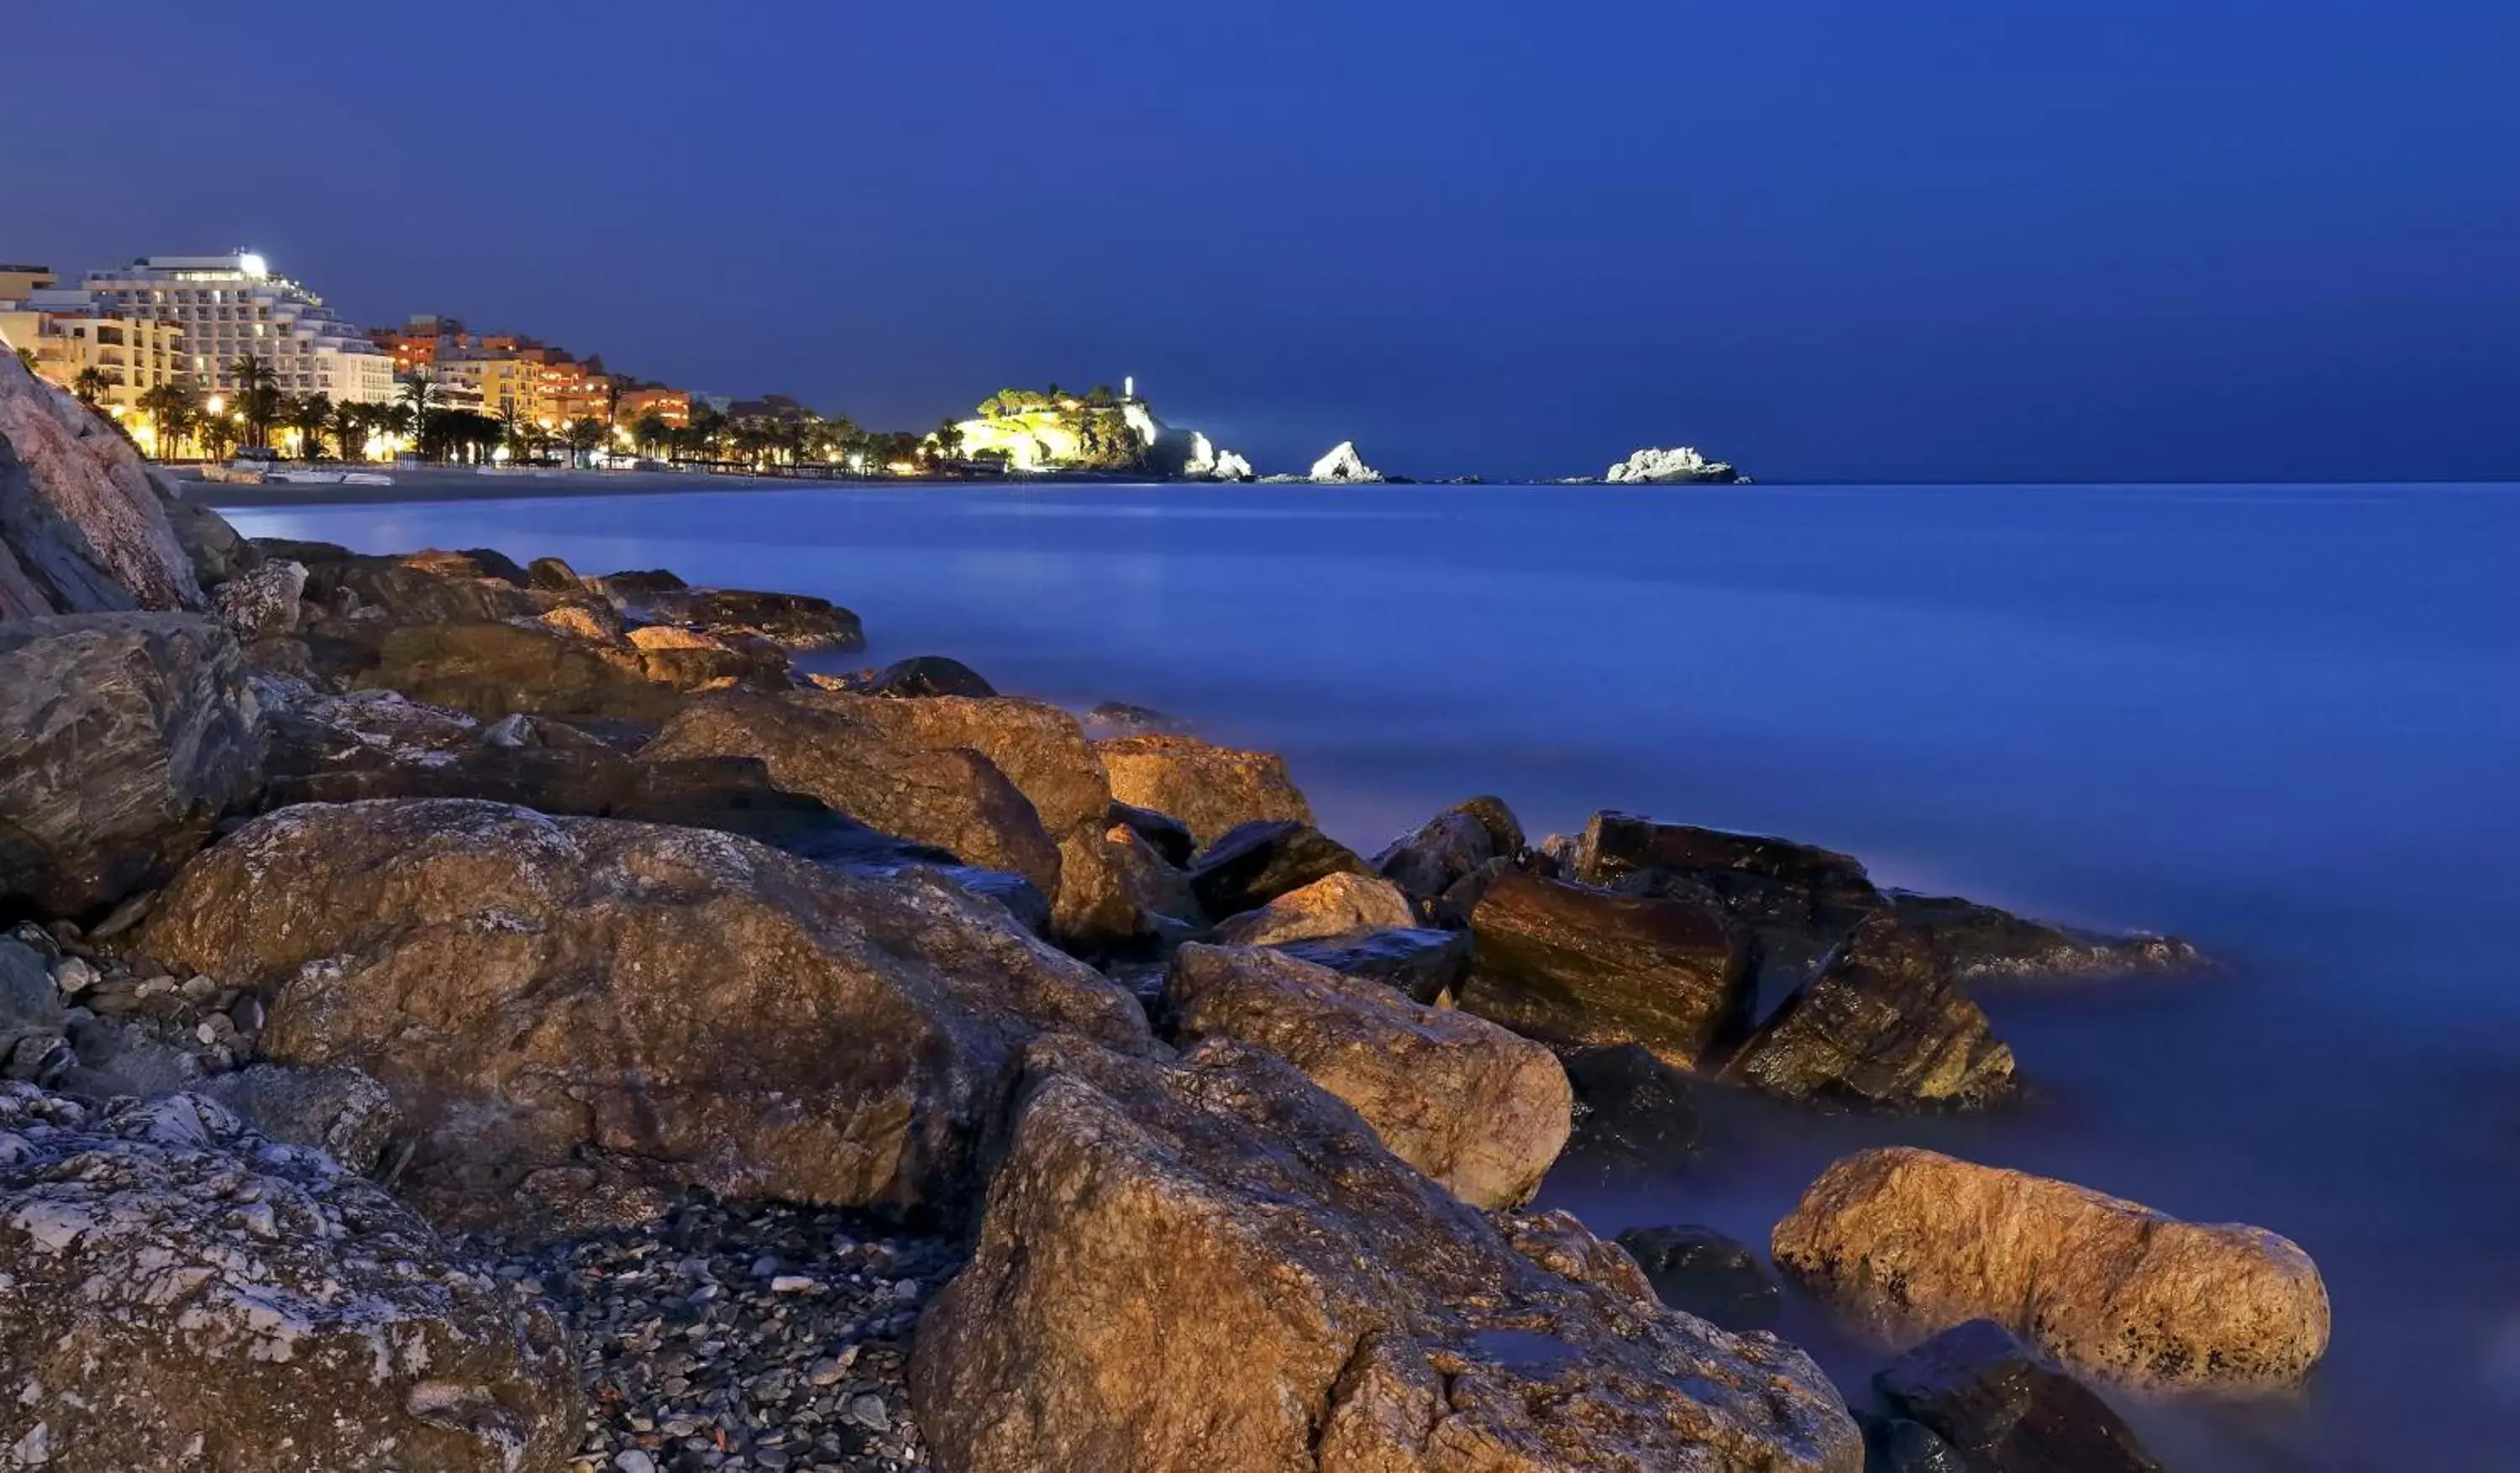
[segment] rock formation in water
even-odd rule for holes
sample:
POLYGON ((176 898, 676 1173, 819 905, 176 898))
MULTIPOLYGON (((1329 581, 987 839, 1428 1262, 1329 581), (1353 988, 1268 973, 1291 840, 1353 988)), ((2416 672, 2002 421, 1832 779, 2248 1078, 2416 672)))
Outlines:
POLYGON ((1611 484, 1735 483, 1747 481, 1731 464, 1711 461, 1691 447, 1663 449, 1648 448, 1637 451, 1628 460, 1609 469, 1602 479, 1611 484))
POLYGON ((1387 479, 1382 473, 1366 465, 1353 441, 1343 441, 1313 465, 1305 479, 1321 483, 1378 483, 1387 479))

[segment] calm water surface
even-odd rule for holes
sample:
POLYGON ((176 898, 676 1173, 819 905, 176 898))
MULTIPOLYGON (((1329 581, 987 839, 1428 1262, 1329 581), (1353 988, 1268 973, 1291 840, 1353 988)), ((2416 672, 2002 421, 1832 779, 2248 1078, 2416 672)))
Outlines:
MULTIPOLYGON (((1473 791, 1507 796, 1535 834, 1573 827, 1600 806, 1797 837, 1860 854, 1886 883, 1960 893, 2061 919, 2181 932, 2228 963, 2218 975, 1985 997, 2037 1096, 1996 1121, 1823 1121, 1758 1108, 1720 1113, 1709 1160, 1660 1181, 1553 1181, 1548 1195, 1606 1233, 1635 1224, 1705 1222, 1757 1244, 1830 1158, 1866 1142, 1905 1140, 2070 1179, 2196 1220, 2252 1222, 2294 1237, 2319 1261, 2335 1302, 2335 1348, 2300 1399, 2245 1408, 2131 1405, 2154 1449, 2181 1469, 2479 1470, 2520 1467, 2520 975, 2508 937, 2520 889, 2520 487, 830 490, 239 512, 241 527, 382 551, 485 545, 593 570, 668 565, 695 582, 821 593, 862 612, 875 647, 851 665, 932 651, 964 657, 1007 691, 1080 706, 1118 697, 1188 716, 1209 736, 1283 751, 1332 833, 1366 848, 1473 791)), ((1879 1359, 1800 1313, 1788 1327, 1854 1392, 1879 1359)))

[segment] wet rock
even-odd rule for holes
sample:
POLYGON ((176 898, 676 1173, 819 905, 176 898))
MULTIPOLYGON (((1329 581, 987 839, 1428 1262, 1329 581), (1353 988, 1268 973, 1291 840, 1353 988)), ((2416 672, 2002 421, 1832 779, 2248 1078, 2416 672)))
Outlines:
MULTIPOLYGON (((1906 1355, 1873 1378, 1875 1393, 1898 1419, 1926 1430, 1955 1455, 1948 1466, 1970 1473, 2162 1473, 2162 1466, 2143 1448, 2134 1431, 2098 1397, 2069 1377, 2039 1363, 2006 1329, 1991 1320, 1976 1320, 1951 1329, 1906 1355)), ((1909 1433, 1904 1441, 1929 1457, 1932 1450, 1909 1433)), ((1886 1429, 1878 1438, 1885 1446, 1899 1444, 1902 1435, 1886 1429)))
POLYGON ((1192 871, 1192 888, 1208 915, 1224 918, 1263 907, 1281 897, 1336 873, 1366 874, 1366 865, 1357 855, 1308 825, 1286 822, 1252 823, 1231 829, 1197 858, 1192 871))
POLYGON ((1997 909, 1955 898, 1930 897, 1890 891, 1890 903, 1901 923, 1922 935, 1956 980, 1972 984, 2028 979, 2177 971, 2196 966, 2201 960, 2194 946, 2175 938, 2147 933, 2114 936, 2029 919, 1997 909))
POLYGON ((1339 871, 1279 896, 1258 910, 1233 915, 1218 925, 1215 935, 1222 944, 1248 946, 1276 946, 1290 942, 1341 936, 1360 931, 1413 928, 1418 919, 1406 896, 1390 882, 1339 871))
POLYGON ((1754 925, 1803 929, 1852 923, 1878 907, 1881 898, 1861 864, 1848 856, 1785 840, 1650 821, 1628 815, 1606 812, 1595 815, 1580 841, 1575 877, 1591 885, 1615 886, 1637 874, 1658 871, 1691 878, 1722 895, 1736 916, 1754 925))
POLYGON ((788 650, 855 650, 866 645, 859 615, 825 599, 804 595, 744 590, 692 588, 670 574, 618 573, 603 579, 580 581, 608 599, 620 613, 636 619, 684 625, 720 636, 756 638, 788 650))
POLYGON ((1467 975, 1471 951, 1468 935, 1455 931, 1410 928, 1352 932, 1329 937, 1276 943, 1285 955, 1348 975, 1379 982, 1427 1006, 1449 1006, 1467 975))
POLYGON ((19 1085, 0 1091, 0 1281, 10 1286, 0 1310, 0 1384, 7 1384, 17 1465, 98 1470, 200 1466, 206 1446, 220 1466, 312 1473, 388 1466, 416 1473, 499 1473, 562 1467, 578 1435, 580 1400, 565 1334, 544 1305, 453 1258, 419 1220, 378 1188, 317 1152, 264 1142, 217 1104, 188 1094, 106 1114, 19 1085))
POLYGON ((244 643, 292 635, 297 630, 300 616, 300 601, 307 579, 307 570, 301 563, 274 558, 218 586, 210 599, 217 617, 244 643))
POLYGON ((1786 1099, 1829 1098, 1882 1107, 1982 1108, 2002 1102, 2016 1094, 2013 1055, 1994 1034, 1984 1014, 1951 980, 1927 938, 1883 911, 1865 920, 1821 969, 1765 1023, 1725 1067, 1726 1075, 1786 1099))
POLYGON ((1456 884, 1495 860, 1516 858, 1525 846, 1520 825, 1502 799, 1479 796, 1448 810, 1393 843, 1372 859, 1373 870, 1412 895, 1430 902, 1441 897, 1456 884))
POLYGON ((1568 1151, 1598 1166, 1618 1170, 1673 1165, 1695 1151, 1699 1137, 1699 1116, 1691 1081, 1639 1044, 1573 1049, 1561 1056, 1577 1100, 1576 1131, 1568 1151))
POLYGON ((305 599, 324 607, 353 607, 369 619, 411 624, 467 624, 536 618, 559 606, 573 606, 604 614, 607 627, 617 631, 619 624, 598 601, 526 587, 527 577, 514 563, 485 553, 452 553, 435 550, 386 556, 329 556, 314 550, 300 558, 295 551, 273 548, 271 556, 302 561, 308 569, 305 599))
POLYGON ((1974 1318, 1993 1318, 2078 1374, 2140 1389, 2261 1392, 2297 1386, 2324 1353, 2329 1335, 2329 1302, 2317 1269, 2297 1245, 2257 1228, 2192 1225, 2077 1185, 1971 1164, 1912 1148, 1868 1150, 1833 1164, 1777 1229, 1771 1246, 1778 1265, 1851 1322, 1892 1344, 1908 1344, 1974 1318))
POLYGON ((1903 1417, 1858 1416, 1866 1438, 1867 1473, 1973 1473, 1957 1451, 1926 1427, 1903 1417))
POLYGON ((1618 1235, 1617 1242, 1634 1257, 1664 1303, 1735 1332, 1773 1328, 1779 1315, 1782 1295, 1756 1253, 1744 1245, 1708 1228, 1687 1226, 1631 1229, 1618 1235))
POLYGON ((383 1085, 356 1069, 344 1067, 299 1069, 271 1065, 256 1066, 203 1080, 195 1091, 231 1110, 248 1128, 274 1140, 323 1150, 352 1172, 372 1176, 387 1163, 389 1151, 408 1127, 383 1085))
POLYGON ((779 787, 812 796, 877 829, 941 848, 972 866, 1020 874, 1048 897, 1060 894, 1062 852, 1031 802, 989 758, 966 746, 929 746, 898 738, 867 717, 867 705, 820 704, 741 692, 703 697, 666 725, 639 756, 643 763, 698 758, 747 757, 760 759, 779 787))
POLYGON ((141 455, 113 427, 6 353, 0 365, 0 620, 132 610, 198 610, 203 606, 202 590, 141 455))
POLYGON ((957 697, 987 698, 999 694, 989 682, 962 662, 945 656, 924 655, 909 657, 878 670, 866 671, 845 681, 840 689, 846 693, 896 698, 957 697))
POLYGON ((15 939, 0 938, 0 1029, 58 1028, 63 1022, 62 1000, 84 990, 93 974, 93 967, 78 959, 68 959, 63 964, 65 970, 74 966, 87 976, 73 976, 74 986, 59 986, 41 956, 15 939))
POLYGON ((588 587, 587 583, 568 563, 559 558, 546 557, 533 559, 525 568, 525 582, 528 587, 557 592, 578 592, 588 587))
POLYGON ((184 968, 274 995, 262 1051, 273 1063, 356 1066, 385 1084, 420 1138, 403 1186, 435 1219, 467 1227, 502 1220, 538 1231, 637 1219, 680 1186, 811 1202, 912 1207, 950 1199, 963 1186, 976 1130, 1003 1101, 1012 1050, 1041 1030, 1070 1030, 1125 1049, 1146 1047, 1139 1004, 1102 975, 1040 945, 1004 911, 916 869, 886 880, 834 872, 725 833, 597 820, 556 819, 497 804, 431 801, 297 807, 259 819, 184 870, 148 923, 140 949, 184 968))
POLYGON ((1121 802, 1178 817, 1202 846, 1212 844, 1238 826, 1258 822, 1314 823, 1311 808, 1287 775, 1283 761, 1277 755, 1223 747, 1183 736, 1139 736, 1099 741, 1115 798, 1121 802))
POLYGON ((1109 808, 1106 821, 1111 825, 1130 828, 1142 838, 1167 863, 1177 868, 1188 868, 1193 861, 1198 845, 1186 826, 1167 815, 1114 801, 1109 808))
POLYGON ((1081 719, 1086 734, 1098 739, 1130 736, 1187 734, 1190 726, 1181 719, 1148 707, 1114 701, 1104 701, 1091 708, 1081 719))
POLYGON ((1203 927, 1205 918, 1191 886, 1189 873, 1157 851, 1139 830, 1126 826, 1114 826, 1103 836, 1123 893, 1143 915, 1189 930, 1203 927))
POLYGON ((224 629, 204 618, 185 614, 120 613, 0 622, 0 901, 24 898, 53 913, 76 915, 164 881, 174 866, 201 846, 221 815, 249 802, 260 781, 264 732, 235 643, 224 629))
POLYGON ((1861 1443, 1834 1391, 1805 1356, 1766 1336, 1735 1337, 1660 1307, 1632 1263, 1561 1215, 1492 1222, 1390 1156, 1359 1118, 1266 1050, 1211 1042, 1169 1065, 1047 1043, 1034 1047, 968 1267, 928 1308, 913 1353, 912 1398, 936 1465, 970 1473, 1193 1467, 1218 1473, 1469 1473, 1507 1455, 1530 1473, 1622 1467, 1758 1467, 1770 1473, 1858 1473, 1861 1443))
POLYGON ((150 477, 163 513, 201 587, 210 589, 254 568, 264 559, 260 549, 240 535, 214 509, 188 498, 184 484, 164 470, 153 470, 150 477))
POLYGON ((1476 1207, 1517 1206, 1530 1198, 1568 1138, 1573 1098, 1562 1069, 1548 1049, 1468 1014, 1420 1006, 1378 983, 1353 978, 1267 949, 1192 945, 1177 953, 1166 979, 1165 1003, 1174 1036, 1184 1044, 1221 1036, 1272 1049, 1359 1113, 1393 1153, 1476 1207))
POLYGON ((1472 913, 1473 963, 1460 1005, 1533 1037, 1566 1045, 1640 1043, 1676 1068, 1693 1068, 1741 1024, 1751 986, 1749 947, 1721 911, 1707 904, 1617 894, 1512 871, 1495 878, 1472 913))

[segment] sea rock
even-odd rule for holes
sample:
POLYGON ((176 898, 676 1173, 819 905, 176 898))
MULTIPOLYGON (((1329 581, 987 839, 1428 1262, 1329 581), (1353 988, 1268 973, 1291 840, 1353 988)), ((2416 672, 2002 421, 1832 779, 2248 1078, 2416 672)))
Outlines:
POLYGON ((441 1223, 541 1232, 637 1219, 678 1187, 838 1205, 919 1206, 950 1199, 963 1185, 975 1131, 1002 1104, 1013 1049, 1041 1030, 1069 1030, 1124 1049, 1146 1047, 1139 1005, 1105 978, 1037 943, 1003 911, 915 869, 887 880, 838 873, 725 833, 599 820, 558 819, 488 802, 425 801, 296 807, 259 819, 185 869, 145 925, 141 951, 228 986, 273 990, 263 1055, 300 1068, 350 1064, 384 1082, 420 1138, 404 1189, 441 1223))
POLYGON ((916 699, 891 699, 811 690, 789 698, 810 709, 838 715, 855 726, 880 733, 887 742, 923 753, 977 752, 1007 777, 1030 803, 1041 826, 1058 847, 1059 859, 1054 884, 1043 887, 1054 899, 1054 927, 1064 939, 1086 948, 1126 940, 1142 930, 1139 911, 1126 894, 1106 837, 1114 799, 1102 760, 1074 716, 1055 706, 1030 700, 938 695, 916 699))
POLYGON ((1306 478, 1312 482, 1334 483, 1380 483, 1386 476, 1365 464, 1353 441, 1343 441, 1312 466, 1306 478))
POLYGON ((1271 1049, 1359 1113, 1390 1151, 1469 1203, 1482 1209, 1520 1205, 1535 1193, 1571 1131, 1572 1095, 1562 1069, 1549 1050, 1471 1015, 1420 1006, 1380 984, 1354 978, 1266 949, 1192 945, 1176 954, 1166 979, 1165 1001, 1175 1038, 1186 1045, 1207 1038, 1231 1038, 1271 1049))
POLYGON ((1920 934, 1956 980, 1973 985, 2019 980, 2179 971, 2198 965, 2201 959, 2191 943, 2156 934, 2108 935, 2031 919, 1966 900, 1891 891, 1890 904, 1903 925, 1920 934))
POLYGON ((1107 821, 1111 826, 1128 827, 1173 867, 1185 869, 1193 862, 1198 845, 1186 825, 1169 816, 1116 801, 1108 808, 1107 821))
POLYGON ((1192 870, 1192 889, 1208 915, 1225 918, 1266 906, 1280 897, 1337 873, 1366 875, 1366 864, 1351 851, 1305 824, 1286 822, 1257 822, 1243 825, 1224 834, 1196 859, 1192 870))
POLYGON ((1516 858, 1526 843, 1519 824, 1502 799, 1479 796, 1438 815, 1417 829, 1397 839, 1372 859, 1373 870, 1412 895, 1430 902, 1493 861, 1516 858))
POLYGON ((56 915, 79 915, 164 881, 179 862, 200 848, 222 814, 249 803, 260 782, 264 731, 235 642, 223 628, 199 615, 134 612, 0 621, 0 903, 23 898, 56 915))
POLYGON ((1561 1057, 1577 1102, 1576 1129, 1567 1153, 1605 1171, 1623 1174, 1637 1169, 1666 1168, 1686 1160, 1697 1147, 1700 1127, 1694 1088, 1688 1076, 1664 1063, 1642 1045, 1627 1044, 1569 1049, 1561 1057))
POLYGON ((209 1077, 192 1089, 233 1112, 250 1130, 277 1141, 322 1150, 355 1174, 373 1175, 385 1165, 395 1141, 407 1134, 408 1124, 383 1084, 352 1067, 299 1069, 259 1063, 240 1071, 209 1077))
POLYGON ((1626 895, 1510 870, 1490 884, 1470 916, 1474 942, 1472 967, 1460 1005, 1526 1034, 1567 1046, 1639 1042, 1672 1066, 1692 1070, 1742 1024, 1751 992, 1750 947, 1721 910, 1707 903, 1626 895))
POLYGON ((199 583, 207 590, 259 566, 265 557, 256 545, 241 536, 214 509, 187 498, 183 483, 164 470, 152 470, 150 478, 162 512, 199 583))
POLYGON ((669 587, 652 575, 625 573, 580 582, 608 600, 619 613, 632 618, 685 625, 719 636, 759 638, 784 649, 847 651, 865 647, 863 625, 857 613, 818 597, 785 593, 689 587, 668 573, 669 587))
POLYGON ((1103 834, 1109 860, 1117 874, 1121 891, 1145 915, 1165 919, 1191 929, 1204 925, 1204 915, 1191 887, 1189 872, 1154 848, 1140 830, 1117 824, 1103 834))
POLYGON ((2017 1092, 2012 1051, 1995 1037, 1986 1016, 1950 978, 1928 939, 1884 911, 1865 920, 1812 979, 1784 1003, 1725 1066, 1726 1076, 1790 1099, 1827 1098, 1883 1107, 1982 1108, 2003 1102, 2017 1092))
POLYGON ((1211 478, 1218 481, 1248 483, 1257 479, 1257 473, 1251 462, 1240 453, 1227 450, 1218 453, 1209 473, 1211 478))
POLYGON ((1285 955, 1351 976, 1379 982, 1424 1005, 1449 1007, 1467 974, 1471 956, 1470 938, 1464 932, 1418 928, 1392 928, 1276 943, 1285 955))
POLYGON ((75 1470, 216 1467, 300 1473, 389 1467, 411 1473, 514 1473, 563 1468, 580 1436, 581 1395, 570 1343, 547 1305, 455 1258, 408 1209, 319 1152, 266 1142, 216 1103, 189 1094, 104 1113, 22 1086, 0 1086, 0 1378, 8 1393, 8 1466, 75 1470))
POLYGON ((1229 917, 1216 928, 1219 943, 1245 946, 1275 946, 1295 941, 1341 936, 1356 932, 1415 927, 1417 918, 1406 896, 1389 882, 1341 871, 1281 895, 1260 909, 1229 917))
POLYGON ((1971 1319, 1993 1318, 2076 1373, 2138 1389, 2261 1393, 2297 1386, 2325 1352, 2330 1305, 2316 1267, 2294 1243, 2257 1228, 2193 1225, 2077 1185, 1976 1165, 1914 1148, 1862 1151, 1833 1165, 1805 1194, 1796 1212, 1778 1226, 1771 1246, 1778 1265, 1855 1324, 1893 1344, 1910 1344, 1971 1319))
POLYGON ((644 650, 628 642, 601 643, 535 623, 412 623, 385 627, 374 647, 374 663, 352 675, 358 689, 389 689, 491 722, 517 712, 569 719, 609 719, 653 725, 671 719, 699 690, 733 687, 772 690, 785 686, 785 676, 752 650, 644 650))
POLYGON ((218 617, 244 643, 294 634, 299 624, 302 598, 309 572, 303 564, 284 559, 272 559, 220 585, 212 594, 212 606, 218 617))
POLYGON ((1709 1228, 1686 1226, 1630 1229, 1618 1235, 1617 1243, 1634 1257, 1664 1303, 1735 1332, 1772 1328, 1780 1315, 1781 1293, 1757 1255, 1746 1246, 1709 1228))
POLYGON ((200 610, 205 603, 192 560, 174 530, 143 457, 112 425, 32 373, 15 354, 0 352, 0 620, 132 610, 200 610))
POLYGON ((552 557, 534 558, 526 567, 526 586, 557 592, 574 592, 586 589, 590 585, 566 560, 552 557))
POLYGON ((905 658, 879 670, 865 672, 848 680, 842 688, 848 693, 898 698, 955 697, 989 698, 999 694, 988 681, 960 661, 936 654, 905 658))
POLYGON ((1145 736, 1103 740, 1096 744, 1107 770, 1114 797, 1120 802, 1177 817, 1202 845, 1211 844, 1238 826, 1255 822, 1314 823, 1311 808, 1289 778, 1283 760, 1273 754, 1223 747, 1184 736, 1145 736))
POLYGON ((1925 1429, 1953 1451, 1956 1473, 2163 1473, 2131 1427, 2097 1396, 2068 1376, 2039 1363, 2003 1326, 1983 1318, 1951 1329, 1904 1356, 1873 1377, 1874 1391, 1895 1417, 1925 1429))
POLYGON ((582 595, 573 597, 528 587, 522 571, 504 559, 486 560, 481 554, 428 550, 404 555, 329 557, 317 550, 296 558, 303 548, 265 548, 271 557, 302 561, 309 571, 305 598, 328 608, 353 606, 372 619, 414 624, 463 624, 537 618, 557 607, 574 607, 602 617, 606 627, 617 632, 621 624, 598 600, 582 595))
POLYGON ((1167 1065, 1049 1042, 1034 1047, 968 1269, 927 1308, 910 1367, 914 1406, 936 1465, 963 1473, 1031 1473, 1044 1469, 1198 1469, 1215 1473, 1462 1473, 1509 1468, 1534 1473, 1618 1468, 1760 1468, 1769 1473, 1858 1473, 1861 1443, 1835 1393, 1807 1357, 1768 1336, 1735 1337, 1660 1307, 1631 1262, 1562 1216, 1490 1221, 1391 1156, 1362 1120, 1266 1050, 1215 1041, 1167 1065))
POLYGON ((1185 734, 1189 726, 1180 719, 1151 708, 1116 701, 1103 701, 1089 709, 1080 719, 1087 736, 1099 740, 1127 736, 1185 734))
POLYGON ((1694 448, 1679 447, 1667 449, 1644 448, 1634 453, 1628 460, 1609 469, 1603 479, 1610 484, 1732 483, 1744 480, 1731 464, 1710 461, 1694 448))

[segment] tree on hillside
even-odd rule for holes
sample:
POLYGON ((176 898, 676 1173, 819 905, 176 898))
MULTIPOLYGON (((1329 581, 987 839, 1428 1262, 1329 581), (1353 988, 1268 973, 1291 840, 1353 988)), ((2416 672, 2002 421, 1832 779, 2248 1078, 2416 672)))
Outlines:
POLYGON ((938 459, 945 460, 961 459, 965 443, 965 434, 958 423, 949 418, 942 422, 932 437, 938 459))

